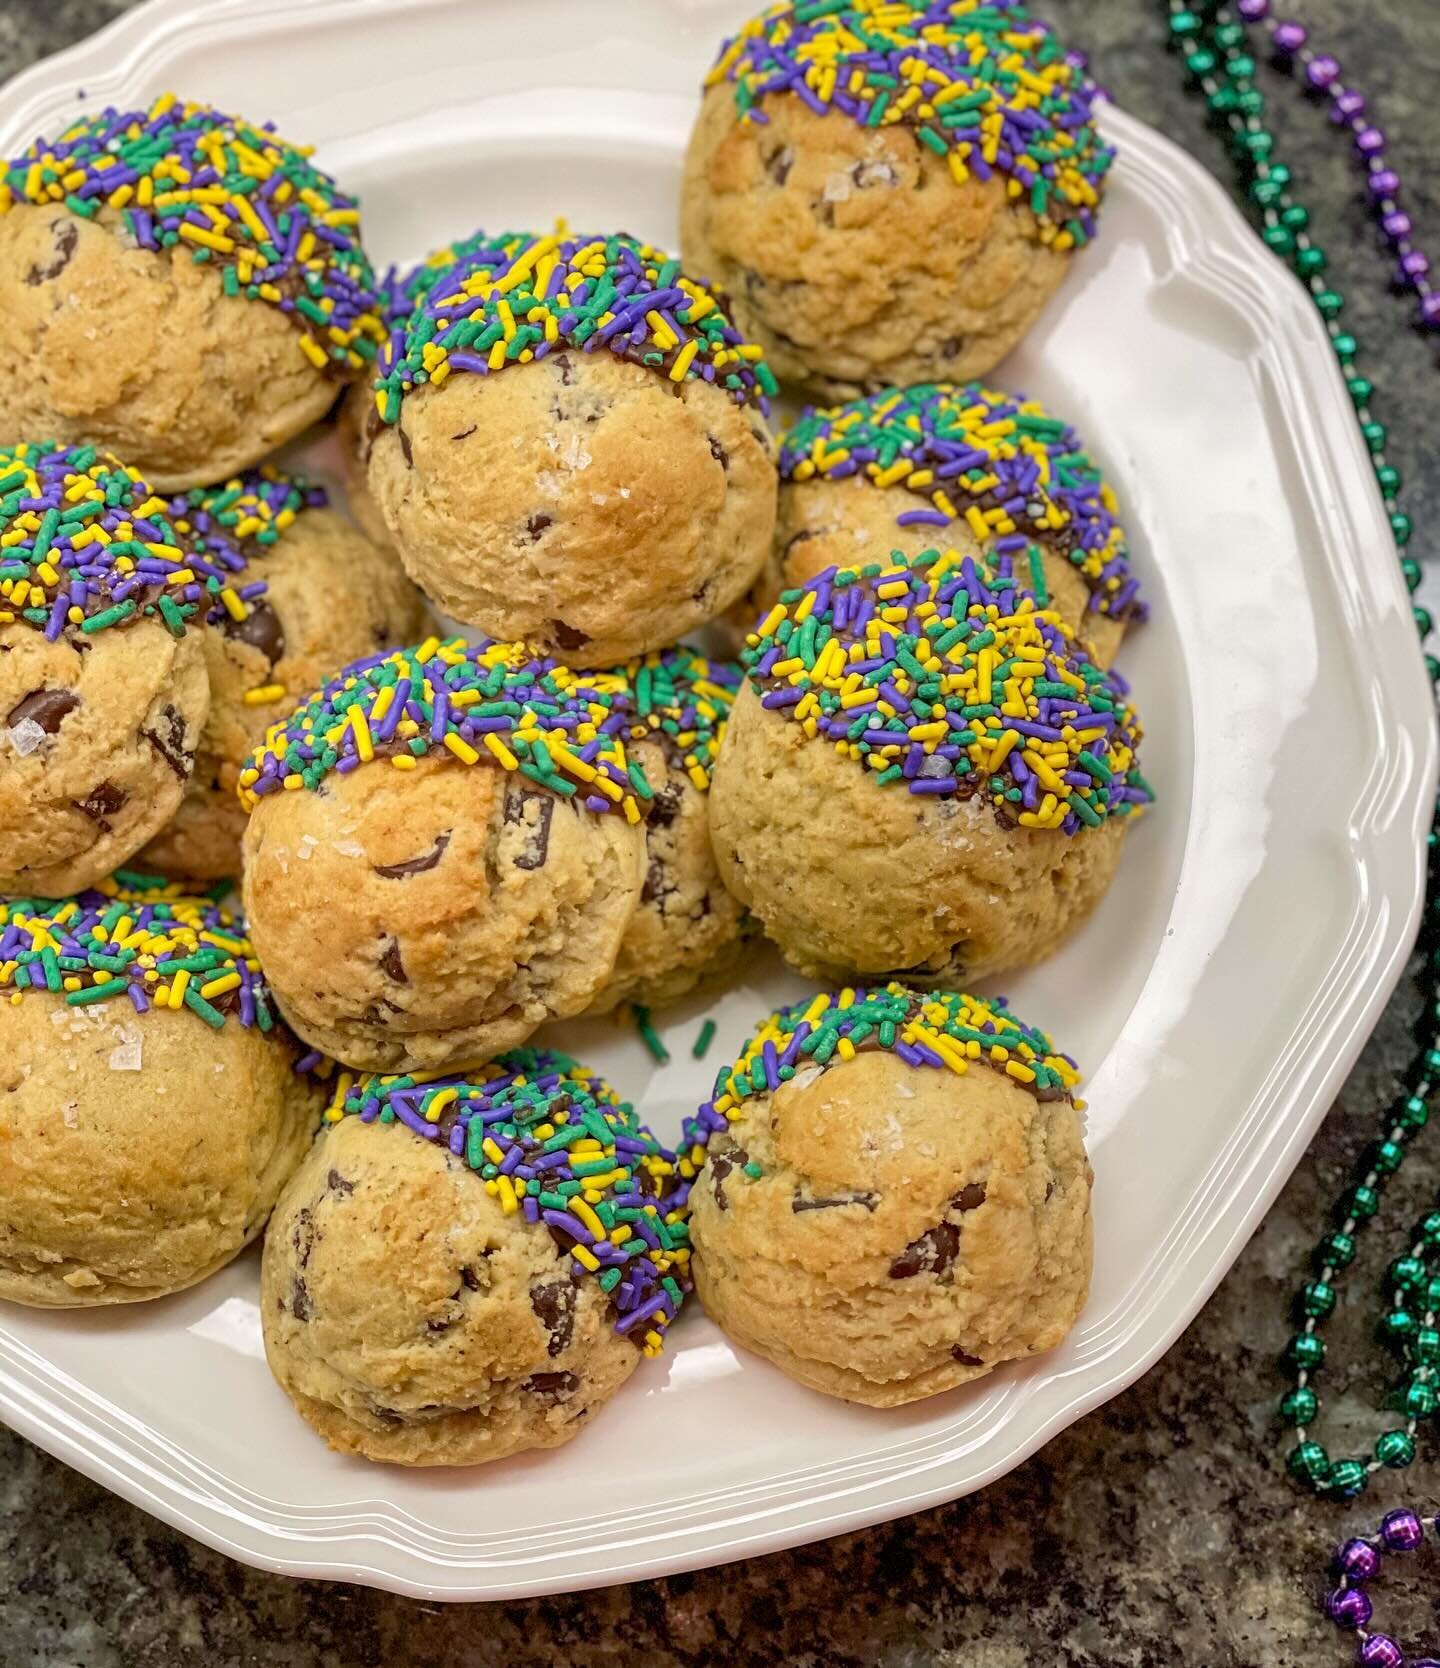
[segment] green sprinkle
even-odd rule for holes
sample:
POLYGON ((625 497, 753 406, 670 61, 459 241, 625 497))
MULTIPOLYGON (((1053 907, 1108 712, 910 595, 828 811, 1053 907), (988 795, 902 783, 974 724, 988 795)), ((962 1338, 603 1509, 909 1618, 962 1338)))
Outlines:
POLYGON ((128 980, 121 978, 115 978, 87 988, 68 993, 65 998, 67 1005, 79 1007, 107 1000, 112 997, 124 994, 128 988, 128 980))
POLYGON ((660 1065, 669 1064, 670 1054, 652 1024, 649 1009, 639 1004, 632 1004, 631 1010, 640 1036, 651 1056, 660 1065))

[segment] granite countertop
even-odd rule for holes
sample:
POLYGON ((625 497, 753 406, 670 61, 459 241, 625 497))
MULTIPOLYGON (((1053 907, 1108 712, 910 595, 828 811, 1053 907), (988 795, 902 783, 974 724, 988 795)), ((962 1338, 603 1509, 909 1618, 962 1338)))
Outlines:
MULTIPOLYGON (((289 1581, 234 1565, 122 1502, 0 1429, 0 1662, 8 1668, 344 1668, 385 1662, 399 1668, 548 1668, 569 1663, 873 1665, 879 1668, 1020 1668, 1046 1662, 1077 1668, 1283 1668, 1350 1661, 1349 1649, 1316 1609, 1326 1557, 1338 1537, 1404 1500, 1440 1507, 1440 1465, 1422 1432, 1421 1458, 1403 1478, 1383 1477, 1365 1502, 1342 1507, 1305 1498, 1282 1474, 1271 1410, 1281 1385, 1275 1362, 1291 1330, 1286 1305, 1329 1207, 1395 1087, 1419 997, 1404 985, 1288 1188, 1189 1332, 1146 1377, 984 1493, 922 1515, 785 1554, 636 1586, 474 1611, 426 1605, 367 1590, 289 1581)), ((1394 436, 1389 453, 1405 475, 1419 558, 1430 556, 1440 504, 1440 381, 1433 348, 1406 327, 1412 305, 1383 293, 1389 264, 1364 213, 1348 156, 1319 111, 1273 80, 1272 121, 1299 198, 1311 207, 1394 436)), ((1440 138, 1431 73, 1440 63, 1440 7, 1428 0, 1359 7, 1351 0, 1293 0, 1280 10, 1301 17, 1373 99, 1422 232, 1440 234, 1440 138)), ((1163 0, 1036 0, 1091 60, 1117 100, 1229 177, 1224 152, 1166 53, 1163 0)), ((1431 1130, 1392 1192, 1379 1234, 1366 1246, 1349 1288, 1365 1299, 1332 1322, 1326 1434, 1345 1452, 1370 1446, 1388 1384, 1368 1337, 1376 1282, 1405 1225, 1428 1206, 1440 1130, 1431 1130)), ((0 9, 0 80, 127 10, 127 0, 5 0, 0 9)), ((1433 1553, 1391 1572, 1381 1604, 1401 1637, 1440 1648, 1433 1553)), ((1421 597, 1440 613, 1440 562, 1432 562, 1421 597)))

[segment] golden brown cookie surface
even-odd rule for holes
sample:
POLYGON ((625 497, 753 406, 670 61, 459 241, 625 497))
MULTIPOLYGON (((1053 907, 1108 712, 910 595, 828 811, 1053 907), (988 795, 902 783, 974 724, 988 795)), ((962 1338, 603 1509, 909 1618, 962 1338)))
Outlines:
POLYGON ((722 1093, 700 1114, 719 1124, 692 1196, 696 1283, 707 1312, 739 1343, 765 1356, 798 1381, 840 1398, 879 1407, 903 1404, 980 1377, 1002 1362, 1053 1348, 1065 1335, 1086 1300, 1091 1265, 1090 1170, 1067 1084, 1075 1080, 1067 1061, 1043 1076, 1043 1090, 1004 1071, 1011 1058, 1028 1071, 1049 1055, 1048 1042, 997 1007, 954 996, 924 998, 893 986, 799 1005, 768 1022, 744 1058, 744 1073, 722 1074, 722 1093), (1006 1059, 965 1061, 966 1044, 955 1033, 987 1026, 1006 1059), (822 1060, 791 1047, 797 1033, 861 1038, 822 1060), (770 1084, 754 1090, 749 1073, 765 1073, 768 1042, 770 1084), (894 1046, 877 1045, 877 1028, 889 1020, 894 1046))

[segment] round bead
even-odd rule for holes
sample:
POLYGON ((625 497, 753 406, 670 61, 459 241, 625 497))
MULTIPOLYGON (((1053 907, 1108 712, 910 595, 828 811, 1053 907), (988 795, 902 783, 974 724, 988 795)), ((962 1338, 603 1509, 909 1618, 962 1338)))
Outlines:
POLYGON ((1379 1321, 1377 1330, 1384 1341, 1397 1348, 1405 1348, 1418 1325, 1417 1317, 1405 1308, 1397 1307, 1386 1311, 1379 1321))
POLYGON ((1342 1202, 1341 1207, 1347 1216, 1352 1216, 1359 1220, 1369 1220, 1377 1214, 1380 1207, 1380 1195, 1375 1188, 1363 1184, 1354 1188, 1342 1202))
POLYGON ((1245 44, 1247 39, 1245 30, 1242 24, 1235 22, 1221 23, 1212 29, 1212 36, 1220 47, 1228 52, 1245 44))
POLYGON ((1234 53, 1227 59, 1227 68, 1232 78, 1236 81, 1248 81, 1254 76, 1256 66, 1253 57, 1243 53, 1234 53))
POLYGON ((1379 467, 1375 472, 1377 481, 1384 493, 1391 496, 1398 490, 1401 484, 1401 476, 1399 470, 1392 465, 1388 464, 1379 467))
POLYGON ((1390 1280, 1397 1289, 1403 1291, 1413 1291, 1425 1282, 1427 1272, 1426 1265, 1422 1259, 1408 1254, 1394 1259, 1388 1270, 1390 1280))
POLYGON ((1288 1359, 1297 1367, 1312 1370, 1322 1364, 1325 1354, 1325 1346, 1323 1341, 1317 1334, 1301 1332, 1293 1336, 1287 1348, 1288 1359))
POLYGON ((1426 1307, 1432 1311, 1440 1309, 1440 1276, 1436 1276, 1427 1281, 1424 1291, 1424 1299, 1426 1307))
POLYGON ((1367 105, 1364 95, 1354 90, 1337 88, 1332 90, 1332 99, 1331 120, 1338 124, 1354 121, 1365 112, 1367 105))
POLYGON ((1418 1366, 1440 1366, 1440 1331, 1432 1327, 1420 1327, 1416 1332, 1411 1346, 1413 1359, 1418 1366))
POLYGON ((1180 37, 1197 34, 1201 26, 1201 19, 1194 11, 1180 10, 1171 14, 1168 26, 1171 34, 1180 37))
POLYGON ((1392 1174, 1399 1168, 1405 1157, 1405 1149, 1397 1142, 1386 1140, 1377 1144, 1373 1152, 1371 1161, 1374 1168, 1384 1174, 1392 1174))
POLYGON ((1371 125, 1363 127, 1356 133, 1354 142, 1356 150, 1363 156, 1374 156, 1383 152, 1387 142, 1385 132, 1376 126, 1371 125))
POLYGON ((1317 308, 1326 319, 1332 319, 1339 316, 1344 307, 1344 298, 1334 289, 1325 289, 1314 295, 1313 299, 1317 308))
POLYGON ((1416 1513, 1408 1509, 1397 1509, 1386 1514, 1379 1525, 1379 1536, 1385 1547, 1393 1551, 1414 1551, 1423 1544, 1424 1534, 1422 1522, 1416 1513))
POLYGON ((1187 70, 1195 77, 1201 78, 1210 74, 1216 69, 1218 62, 1217 53, 1207 48, 1200 48, 1186 54, 1185 61, 1187 70))
POLYGON ((1224 85, 1207 94, 1206 103, 1211 112, 1218 116, 1226 116, 1238 108, 1238 95, 1232 87, 1224 85))
POLYGON ((1291 204, 1282 211, 1279 218, 1282 224, 1288 228, 1294 230, 1304 229, 1309 223, 1310 218, 1308 210, 1301 204, 1291 204))
POLYGON ((1434 1413, 1437 1402, 1436 1390, 1429 1383, 1417 1380, 1408 1385, 1403 1398, 1403 1409, 1408 1417, 1419 1419, 1427 1418, 1434 1413))
POLYGON ((1263 242, 1274 252, 1281 255, 1288 255, 1295 250, 1295 241, 1293 233, 1283 225, 1266 226, 1261 233, 1263 242))
MULTIPOLYGON (((1385 1466, 1395 1469, 1404 1468, 1414 1461, 1417 1446, 1409 1432, 1401 1429, 1395 1429, 1383 1433, 1377 1440, 1375 1446, 1375 1457, 1385 1466)), ((1419 1518, 1414 1518, 1418 1535, 1420 1533, 1419 1518)), ((1406 1515, 1415 1517, 1411 1514, 1391 1514, 1395 1516, 1406 1515)), ((1417 1538, 1415 1545, 1421 1544, 1417 1538)))
POLYGON ((1305 69, 1305 79, 1311 87, 1320 90, 1328 90, 1340 77, 1340 65, 1334 57, 1328 54, 1320 54, 1311 58, 1305 69))
POLYGON ((1426 661, 1427 673, 1432 683, 1440 682, 1440 659, 1432 655, 1426 655, 1426 661))
POLYGON ((1417 630, 1422 637, 1427 636, 1433 628, 1433 619, 1428 610, 1421 606, 1417 605, 1411 608, 1417 630))
MULTIPOLYGON (((1418 1235, 1428 1244, 1440 1244, 1440 1211, 1434 1211, 1427 1214, 1418 1225, 1418 1235)), ((1424 1106, 1424 1101, 1407 1101, 1407 1110, 1413 1106, 1424 1106)))
POLYGON ((1287 55, 1295 54, 1304 46, 1308 38, 1307 32, 1303 25, 1290 21, 1282 21, 1276 25, 1272 35, 1272 41, 1278 51, 1287 55))
POLYGON ((1263 113, 1265 107, 1263 94, 1257 88, 1248 88, 1237 91, 1235 108, 1242 116, 1258 116, 1263 113))
POLYGON ((1330 1471, 1329 1492, 1337 1498, 1348 1499, 1358 1495, 1364 1488, 1368 1479, 1365 1465, 1357 1460, 1343 1460, 1333 1464, 1330 1471))
POLYGON ((1362 436, 1372 453, 1379 451, 1383 448, 1388 438, 1388 431, 1384 425, 1376 421, 1372 421, 1361 425, 1362 436))
POLYGON ((1404 279, 1411 280, 1428 275, 1432 265, 1427 254, 1421 249, 1411 249, 1402 256, 1399 262, 1399 271, 1404 279))
POLYGON ((1381 168, 1371 172, 1367 181, 1367 191, 1374 202, 1382 202, 1388 199, 1393 200, 1400 188, 1399 175, 1392 169, 1381 168))
POLYGON ((1325 270, 1328 260, 1323 250, 1314 245, 1299 251, 1295 258, 1295 267, 1300 276, 1305 277, 1314 276, 1325 270))
POLYGON ((1380 223, 1384 234, 1393 241, 1400 241, 1408 238, 1413 230, 1413 222, 1410 215, 1402 210, 1393 210, 1383 216, 1380 223))
POLYGON ((1364 1582, 1370 1580, 1378 1573, 1382 1560, 1380 1551, 1363 1538, 1355 1537, 1344 1543, 1337 1552, 1335 1564, 1338 1572, 1348 1576, 1355 1582, 1364 1582))
POLYGON ((1374 385, 1368 378, 1361 376, 1354 376, 1346 378, 1346 385, 1354 403, 1358 406, 1365 405, 1374 394, 1374 385))
POLYGON ((1413 592, 1417 589, 1423 577, 1423 571, 1418 562, 1411 558, 1406 558, 1401 563, 1402 573, 1408 589, 1413 592))
POLYGON ((1337 1626, 1347 1630, 1353 1630, 1364 1626, 1370 1619, 1373 1613, 1373 1607, 1367 1595, 1360 1588, 1344 1587, 1335 1589, 1327 1595, 1326 1610, 1329 1617, 1337 1626))
POLYGON ((1403 1652, 1392 1636, 1377 1631, 1369 1634, 1361 1644, 1357 1656, 1357 1661, 1365 1668, 1405 1668, 1403 1652))
POLYGON ((1436 291, 1422 297, 1417 311, 1420 323, 1428 328, 1440 327, 1440 291, 1436 291))
POLYGON ((1307 1386, 1298 1386, 1290 1391, 1282 1398, 1279 1411, 1283 1421, 1290 1426, 1306 1426, 1314 1420, 1319 1410, 1319 1399, 1316 1393, 1307 1386))
POLYGON ((1238 0, 1237 10, 1241 18, 1250 23, 1260 23, 1269 15, 1270 7, 1269 0, 1238 0))
POLYGON ((1310 1281, 1303 1285, 1300 1292, 1299 1307, 1304 1316, 1322 1320, 1329 1316, 1335 1308, 1336 1296, 1335 1290, 1329 1283, 1321 1281, 1310 1281))
POLYGON ((1393 535, 1398 546, 1404 547, 1408 543, 1413 532, 1413 524, 1411 519, 1406 513, 1397 511, 1392 513, 1389 517, 1393 535))
POLYGON ((1287 1469, 1291 1476, 1298 1480, 1305 1481, 1318 1489, 1328 1485, 1331 1469, 1329 1457, 1324 1447, 1318 1442, 1308 1440, 1298 1444, 1287 1456, 1287 1469))
POLYGON ((1315 1256, 1321 1267, 1328 1263, 1340 1268, 1348 1267, 1356 1255, 1357 1243, 1354 1236, 1337 1230, 1322 1239, 1316 1249, 1315 1256))

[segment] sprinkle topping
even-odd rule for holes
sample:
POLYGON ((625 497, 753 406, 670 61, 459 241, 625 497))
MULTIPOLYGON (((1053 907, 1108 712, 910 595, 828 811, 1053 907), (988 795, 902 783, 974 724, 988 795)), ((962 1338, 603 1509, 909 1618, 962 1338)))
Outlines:
POLYGON ((619 733, 630 742, 655 735, 700 792, 708 791, 713 765, 742 676, 737 665, 708 660, 683 644, 635 659, 607 674, 586 674, 603 685, 613 680, 616 709, 628 712, 629 722, 619 733))
POLYGON ((740 1057, 719 1073, 711 1097, 684 1127, 689 1160, 698 1168, 710 1138, 741 1120, 745 1101, 774 1091, 808 1065, 824 1067, 853 1059, 857 1053, 879 1049, 894 1053, 910 1067, 944 1069, 963 1075, 976 1062, 1005 1075, 1042 1101, 1071 1098, 1080 1076, 1070 1057, 1057 1053, 1047 1035, 1020 1022, 999 999, 988 1000, 955 992, 920 993, 894 981, 881 988, 847 988, 834 995, 824 993, 782 1009, 763 1021, 740 1057))
POLYGON ((1113 153, 1100 139, 1092 122, 1093 86, 1043 23, 1030 17, 1021 0, 930 0, 922 5, 886 0, 779 0, 724 45, 705 85, 731 81, 742 122, 765 123, 765 95, 788 92, 819 115, 838 109, 862 127, 880 129, 902 123, 913 129, 917 141, 945 160, 956 183, 1002 176, 1010 200, 1025 203, 1033 214, 1038 240, 1061 250, 1085 243, 1096 232, 1095 210, 1113 153))
POLYGON ((343 670, 304 706, 273 727, 239 774, 240 799, 247 810, 275 790, 318 787, 332 769, 344 774, 379 758, 404 771, 426 756, 517 771, 564 798, 576 797, 592 813, 621 812, 632 824, 643 819, 655 794, 639 762, 627 757, 626 744, 655 734, 698 789, 705 791, 741 675, 736 667, 707 660, 683 645, 649 654, 610 671, 577 672, 520 644, 432 638, 417 647, 367 658, 343 670))
POLYGON ((299 348, 317 369, 337 374, 359 371, 372 361, 383 333, 376 282, 359 240, 359 206, 309 161, 311 149, 292 145, 273 131, 166 93, 146 111, 121 112, 112 108, 76 120, 55 142, 40 140, 7 164, 0 185, 0 214, 19 204, 63 204, 72 214, 104 224, 119 221, 135 246, 156 252, 184 244, 195 262, 220 266, 225 293, 261 300, 289 315, 297 327, 299 348))
POLYGON ((324 507, 329 501, 324 489, 265 465, 216 487, 191 490, 172 499, 166 510, 177 535, 185 541, 192 570, 201 577, 211 599, 206 618, 213 624, 228 618, 241 623, 267 588, 263 580, 235 586, 231 581, 272 549, 305 509, 324 507))
POLYGON ((388 331, 403 328, 420 300, 450 268, 492 244, 493 239, 484 231, 477 231, 468 237, 439 247, 414 266, 391 265, 379 280, 382 303, 382 315, 388 331))
POLYGON ((691 1286, 689 1278, 688 1196, 695 1169, 664 1147, 608 1085, 560 1052, 517 1049, 467 1074, 434 1076, 340 1076, 326 1118, 331 1123, 353 1114, 367 1124, 400 1122, 421 1138, 444 1145, 478 1175, 503 1212, 545 1226, 579 1273, 596 1278, 617 1309, 616 1333, 633 1337, 647 1355, 656 1355, 691 1286))
MULTIPOLYGON (((137 1013, 186 1008, 217 1030, 229 1020, 268 1033, 277 1027, 269 993, 241 919, 209 897, 194 896, 164 879, 122 870, 93 888, 65 900, 0 899, 0 990, 9 990, 11 1003, 21 1003, 29 992, 63 993, 67 1006, 79 1007, 125 997, 137 1013)), ((319 1056, 307 1055, 296 1067, 305 1070, 319 1063, 319 1056)))
POLYGON ((829 568, 801 588, 789 590, 748 638, 741 657, 763 705, 869 770, 880 785, 903 781, 912 794, 988 799, 1001 826, 1078 832, 1134 813, 1154 797, 1134 761, 1141 732, 1122 679, 1095 667, 1053 612, 1042 610, 1005 575, 981 569, 972 557, 929 551, 913 559, 850 569, 829 568))
POLYGON ((239 774, 240 800, 248 811, 265 795, 288 788, 315 790, 332 770, 344 774, 378 759, 404 771, 431 754, 471 766, 484 762, 523 775, 564 798, 575 798, 593 813, 619 812, 636 824, 654 793, 639 766, 627 760, 622 737, 633 720, 628 704, 617 699, 616 680, 608 674, 579 674, 522 644, 430 638, 420 645, 363 659, 343 670, 298 710, 273 726, 239 774))
POLYGON ((171 519, 171 505, 153 493, 137 473, 92 447, 21 443, 0 448, 0 625, 22 619, 39 628, 51 642, 72 626, 87 636, 127 621, 156 615, 177 638, 206 602, 203 570, 171 519))
POLYGON ((385 422, 398 422, 403 395, 427 382, 439 387, 454 370, 485 374, 569 348, 589 353, 604 348, 676 384, 702 379, 763 410, 778 387, 759 347, 745 341, 726 315, 715 292, 681 273, 678 261, 630 236, 574 237, 559 231, 553 234, 507 233, 490 239, 481 234, 433 257, 440 275, 426 288, 422 268, 399 286, 402 297, 420 284, 414 307, 404 325, 395 324, 377 365, 377 408, 385 422))
MULTIPOLYGON (((831 408, 808 407, 781 443, 780 470, 784 481, 839 480, 858 475, 882 488, 900 487, 916 495, 920 505, 897 516, 897 525, 945 527, 962 518, 980 545, 1002 558, 1024 558, 1028 536, 1071 561, 1090 591, 1089 609, 1118 619, 1141 620, 1149 614, 1131 570, 1115 497, 1071 426, 1047 414, 1039 402, 982 387, 941 382, 881 391, 831 408)), ((1048 601, 1043 584, 1022 568, 1020 583, 1035 590, 1041 607, 1048 601)))

